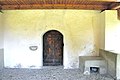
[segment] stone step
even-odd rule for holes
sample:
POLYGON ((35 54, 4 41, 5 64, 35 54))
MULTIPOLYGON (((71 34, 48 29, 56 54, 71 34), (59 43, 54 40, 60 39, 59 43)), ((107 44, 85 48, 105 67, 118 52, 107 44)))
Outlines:
POLYGON ((99 73, 102 74, 106 74, 107 72, 107 62, 108 61, 104 60, 104 58, 97 56, 80 56, 79 59, 79 63, 80 67, 79 65, 81 71, 84 73, 88 72, 90 75, 90 68, 93 67, 99 68, 99 73))
POLYGON ((60 63, 45 63, 42 65, 47 66, 60 66, 62 64, 60 63))

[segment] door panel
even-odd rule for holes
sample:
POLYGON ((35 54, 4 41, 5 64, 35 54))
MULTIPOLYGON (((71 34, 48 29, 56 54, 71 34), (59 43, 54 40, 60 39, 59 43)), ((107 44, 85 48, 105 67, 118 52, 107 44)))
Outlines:
POLYGON ((55 30, 50 30, 52 31, 49 31, 46 33, 45 34, 43 37, 43 65, 46 66, 52 66, 63 65, 63 35, 59 32, 55 30))

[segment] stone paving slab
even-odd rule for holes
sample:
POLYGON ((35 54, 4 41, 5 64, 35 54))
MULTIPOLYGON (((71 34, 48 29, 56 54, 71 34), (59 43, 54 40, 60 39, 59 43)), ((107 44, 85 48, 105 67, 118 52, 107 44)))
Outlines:
POLYGON ((55 67, 57 68, 50 68, 34 69, 23 69, 7 68, 0 70, 0 80, 115 80, 113 79, 109 76, 107 75, 93 74, 89 75, 85 75, 82 73, 81 72, 79 69, 65 69, 61 68, 57 67, 59 68, 55 67))

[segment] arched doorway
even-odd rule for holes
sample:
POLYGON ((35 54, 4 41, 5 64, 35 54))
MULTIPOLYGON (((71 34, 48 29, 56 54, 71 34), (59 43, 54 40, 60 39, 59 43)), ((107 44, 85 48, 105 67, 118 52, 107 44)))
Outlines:
POLYGON ((63 65, 63 36, 59 31, 55 30, 51 30, 47 32, 43 35, 43 66, 56 66, 63 65))

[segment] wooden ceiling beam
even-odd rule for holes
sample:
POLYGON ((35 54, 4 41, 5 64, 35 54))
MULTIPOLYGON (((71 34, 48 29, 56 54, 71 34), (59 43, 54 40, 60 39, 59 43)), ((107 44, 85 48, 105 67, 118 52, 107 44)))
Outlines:
POLYGON ((113 3, 107 7, 109 8, 107 9, 112 9, 116 10, 120 8, 120 2, 115 2, 117 3, 113 3))
MULTIPOLYGON (((112 2, 117 2, 119 0, 84 0, 87 1, 99 1, 112 2)), ((26 2, 31 1, 33 0, 12 0, 13 1, 11 2, 15 2, 19 1, 17 2, 22 1, 28 1, 26 2)), ((10 0, 0 0, 0 2, 6 1, 10 2, 8 1, 12 1, 10 0)), ((83 0, 78 0, 81 1, 85 1, 83 0)), ((61 1, 63 0, 58 0, 61 1)), ((75 0, 70 0, 73 1, 75 0)), ((46 0, 42 0, 44 1, 46 0)))
POLYGON ((40 0, 36 1, 32 0, 0 0, 0 4, 3 5, 20 5, 18 4, 23 5, 30 4, 43 3, 49 3, 47 4, 52 3, 56 3, 60 4, 63 3, 61 4, 65 3, 68 4, 66 3, 71 2, 72 3, 77 1, 78 2, 117 2, 117 0, 84 0, 86 1, 82 0, 40 0))
POLYGON ((88 1, 95 1, 98 2, 96 1, 100 2, 98 1, 103 2, 117 2, 117 0, 85 0, 88 1))
POLYGON ((4 10, 13 10, 26 9, 79 9, 92 10, 102 10, 107 9, 107 7, 102 5, 86 5, 72 4, 34 4, 32 5, 5 5, 1 6, 1 9, 4 10))

